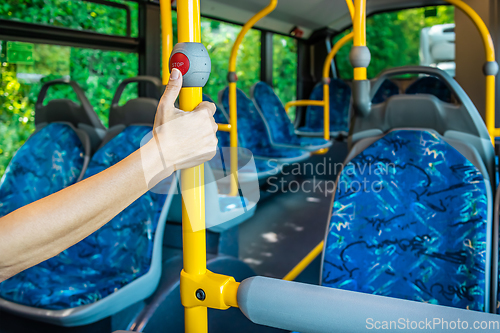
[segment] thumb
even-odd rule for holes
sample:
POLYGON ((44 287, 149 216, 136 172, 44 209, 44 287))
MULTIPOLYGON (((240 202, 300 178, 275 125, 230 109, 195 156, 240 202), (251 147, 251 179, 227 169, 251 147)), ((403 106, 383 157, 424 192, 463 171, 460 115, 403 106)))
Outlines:
POLYGON ((183 81, 181 72, 177 68, 173 68, 170 75, 169 81, 162 96, 161 101, 164 106, 170 108, 174 109, 174 104, 179 94, 182 87, 182 81, 183 81))

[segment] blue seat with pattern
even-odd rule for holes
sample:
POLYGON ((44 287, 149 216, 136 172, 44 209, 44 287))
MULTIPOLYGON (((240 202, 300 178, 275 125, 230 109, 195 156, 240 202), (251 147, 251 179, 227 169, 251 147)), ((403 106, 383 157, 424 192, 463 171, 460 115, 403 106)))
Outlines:
MULTIPOLYGON (((268 178, 269 176, 278 174, 282 169, 276 164, 269 163, 269 160, 256 157, 254 159, 258 179, 268 178)), ((222 110, 213 101, 208 95, 203 94, 203 100, 214 103, 216 106, 216 110, 214 117, 216 123, 224 124, 228 124, 229 120, 222 110)), ((229 132, 221 131, 217 131, 218 145, 221 154, 222 153, 222 149, 230 147, 230 143, 229 132)), ((243 156, 240 152, 239 165, 240 181, 245 181, 246 174, 245 170, 251 173, 254 171, 245 169, 244 161, 248 160, 248 156, 243 156)), ((222 160, 219 158, 214 158, 209 162, 214 172, 218 172, 220 170, 225 170, 226 166, 222 164, 222 160)), ((251 175, 248 176, 252 179, 256 178, 251 175)))
POLYGON ((93 148, 98 144, 100 140, 98 132, 104 128, 85 95, 76 82, 65 80, 54 80, 44 84, 41 89, 35 107, 35 131, 15 154, 9 164, 0 184, 0 217, 6 215, 19 208, 45 197, 73 184, 82 178, 93 148), (45 98, 49 89, 57 85, 70 86, 78 98, 79 104, 69 99, 54 99, 46 102, 45 98))
MULTIPOLYGON (((105 225, 88 237, 54 257, 20 273, 0 284, 0 297, 19 304, 46 309, 68 309, 96 302, 124 287, 148 272, 151 264, 154 237, 160 215, 166 196, 148 191, 105 225)), ((100 149, 93 156, 83 178, 90 177, 110 167, 120 161, 139 148, 141 139, 152 130, 150 126, 129 126, 100 149)))
MULTIPOLYGON (((331 79, 329 86, 330 110, 330 133, 332 137, 337 137, 340 135, 347 135, 349 128, 349 113, 351 94, 351 88, 343 80, 337 79, 331 79)), ((323 107, 319 106, 307 106, 305 117, 305 125, 297 129, 296 133, 300 135, 319 136, 323 136, 324 112, 323 107)), ((319 83, 314 88, 310 96, 309 100, 322 101, 323 99, 323 84, 319 83)))
MULTIPOLYGON (((331 79, 329 86, 330 96, 330 128, 332 137, 347 136, 349 129, 349 115, 351 95, 351 88, 343 80, 337 79, 331 79)), ((323 107, 317 106, 308 106, 306 110, 305 121, 305 125, 297 129, 296 132, 299 135, 312 136, 323 136, 323 107)), ((399 88, 395 83, 389 80, 385 80, 372 99, 372 103, 377 104, 383 102, 392 96, 399 94, 399 88)), ((319 83, 314 88, 310 96, 310 100, 314 100, 323 101, 323 84, 319 83)))
POLYGON ((267 132, 272 144, 277 147, 283 147, 287 148, 291 147, 303 149, 311 152, 330 147, 332 143, 322 138, 300 137, 295 134, 294 127, 288 116, 282 103, 271 87, 266 82, 257 82, 251 89, 251 95, 257 110, 266 126, 267 132))
POLYGON ((394 130, 382 136, 349 160, 339 178, 326 240, 322 277, 323 285, 337 288, 436 304, 483 311, 486 303, 485 290, 489 290, 486 284, 487 264, 487 232, 491 225, 491 212, 488 208, 491 197, 490 183, 484 165, 477 167, 436 132, 429 130, 394 130))
MULTIPOLYGON (((251 151, 254 157, 269 159, 274 159, 279 162, 290 163, 301 161, 307 159, 311 154, 303 149, 286 148, 273 146, 267 132, 266 126, 251 99, 243 92, 237 88, 237 100, 238 134, 239 146, 247 149, 251 151)), ((229 89, 227 87, 219 93, 219 102, 223 110, 229 110, 229 89)))
POLYGON ((79 178, 84 168, 85 156, 90 153, 85 151, 84 145, 71 125, 64 123, 51 123, 33 134, 16 153, 9 164, 0 185, 0 217, 8 214, 19 208, 45 197, 75 183, 79 178))
POLYGON ((452 101, 452 94, 450 89, 440 80, 436 77, 432 76, 427 76, 419 78, 415 81, 406 89, 405 94, 429 94, 435 96, 444 102, 451 103, 452 101))

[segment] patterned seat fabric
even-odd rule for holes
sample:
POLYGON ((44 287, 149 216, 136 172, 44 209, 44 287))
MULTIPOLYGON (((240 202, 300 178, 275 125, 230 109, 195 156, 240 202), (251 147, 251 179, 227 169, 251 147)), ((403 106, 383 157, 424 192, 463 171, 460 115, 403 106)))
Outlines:
POLYGON ((85 153, 83 145, 74 130, 68 125, 60 123, 51 123, 32 136, 27 141, 17 152, 12 159, 5 173, 0 186, 0 217, 8 214, 17 209, 56 192, 76 182, 82 171, 85 153))
MULTIPOLYGON (((330 104, 330 132, 349 132, 349 111, 351 95, 351 88, 343 81, 339 79, 332 79, 329 84, 330 104)), ((301 132, 316 133, 323 132, 324 117, 323 119, 324 112, 323 107, 317 106, 308 106, 306 110, 306 115, 305 126, 298 129, 301 132)), ((314 88, 310 96, 310 100, 323 101, 323 84, 319 83, 314 88)))
MULTIPOLYGON (((298 158, 308 153, 299 149, 287 148, 277 148, 273 147, 267 134, 267 129, 254 104, 240 89, 237 89, 237 106, 239 145, 242 147, 250 150, 254 156, 273 158, 298 158)), ((227 86, 221 93, 220 102, 225 110, 229 110, 229 90, 227 86)))
POLYGON ((322 285, 343 289, 461 308, 483 310, 484 304, 486 243, 488 199, 486 189, 487 183, 478 169, 461 154, 436 134, 431 132, 415 130, 398 130, 390 132, 353 158, 340 175, 326 241, 322 278, 322 285))
POLYGON ((390 80, 386 79, 379 88, 372 99, 372 103, 377 104, 385 102, 386 100, 392 96, 400 94, 399 93, 399 89, 397 85, 393 82, 390 80))
MULTIPOLYGON (((167 196, 163 195, 147 192, 104 226, 80 242, 52 258, 16 275, 0 284, 0 297, 20 304, 47 309, 65 309, 93 303, 118 290, 148 272, 151 262, 154 237, 160 212, 167 196)), ((97 151, 91 160, 84 177, 90 177, 120 161, 139 148, 141 139, 152 129, 148 126, 130 126, 97 151)))
POLYGON ((440 100, 448 103, 452 103, 452 93, 450 89, 439 79, 435 77, 431 76, 426 76, 418 79, 409 86, 406 90, 406 94, 428 94, 433 95, 440 99, 440 100))
POLYGON ((313 149, 317 146, 318 150, 329 142, 321 138, 300 137, 295 134, 294 127, 289 118, 280 100, 271 87, 264 82, 259 82, 253 86, 253 99, 262 112, 265 119, 270 127, 268 132, 273 142, 277 144, 282 144, 303 147, 309 147, 313 149))

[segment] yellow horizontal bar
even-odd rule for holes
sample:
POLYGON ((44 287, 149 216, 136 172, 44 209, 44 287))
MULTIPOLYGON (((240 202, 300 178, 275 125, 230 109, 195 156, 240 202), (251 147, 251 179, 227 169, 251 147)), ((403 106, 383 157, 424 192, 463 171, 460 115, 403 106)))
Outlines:
POLYGON ((218 130, 228 132, 232 131, 231 130, 231 125, 229 124, 217 124, 218 126, 218 130))
POLYGON ((287 103, 286 102, 285 109, 288 114, 290 107, 299 106, 322 106, 324 105, 324 101, 306 100, 297 100, 295 101, 291 101, 287 103))
POLYGON ((293 281, 311 262, 321 253, 323 249, 324 241, 321 241, 312 251, 307 254, 307 256, 300 261, 283 279, 284 280, 289 281, 293 281))

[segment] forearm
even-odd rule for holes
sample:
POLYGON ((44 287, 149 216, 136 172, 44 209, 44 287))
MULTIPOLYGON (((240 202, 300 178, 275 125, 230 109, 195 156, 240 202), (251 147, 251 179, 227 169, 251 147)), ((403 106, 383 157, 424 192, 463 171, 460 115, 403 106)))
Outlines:
MULTIPOLYGON (((101 227, 148 190, 145 174, 156 173, 162 164, 154 146, 151 142, 122 161, 104 171, 54 194, 17 210, 1 219, 0 228, 0 281, 5 279, 27 268, 56 255, 62 251, 80 241, 101 227)), ((161 176, 167 177, 171 171, 161 176)))

